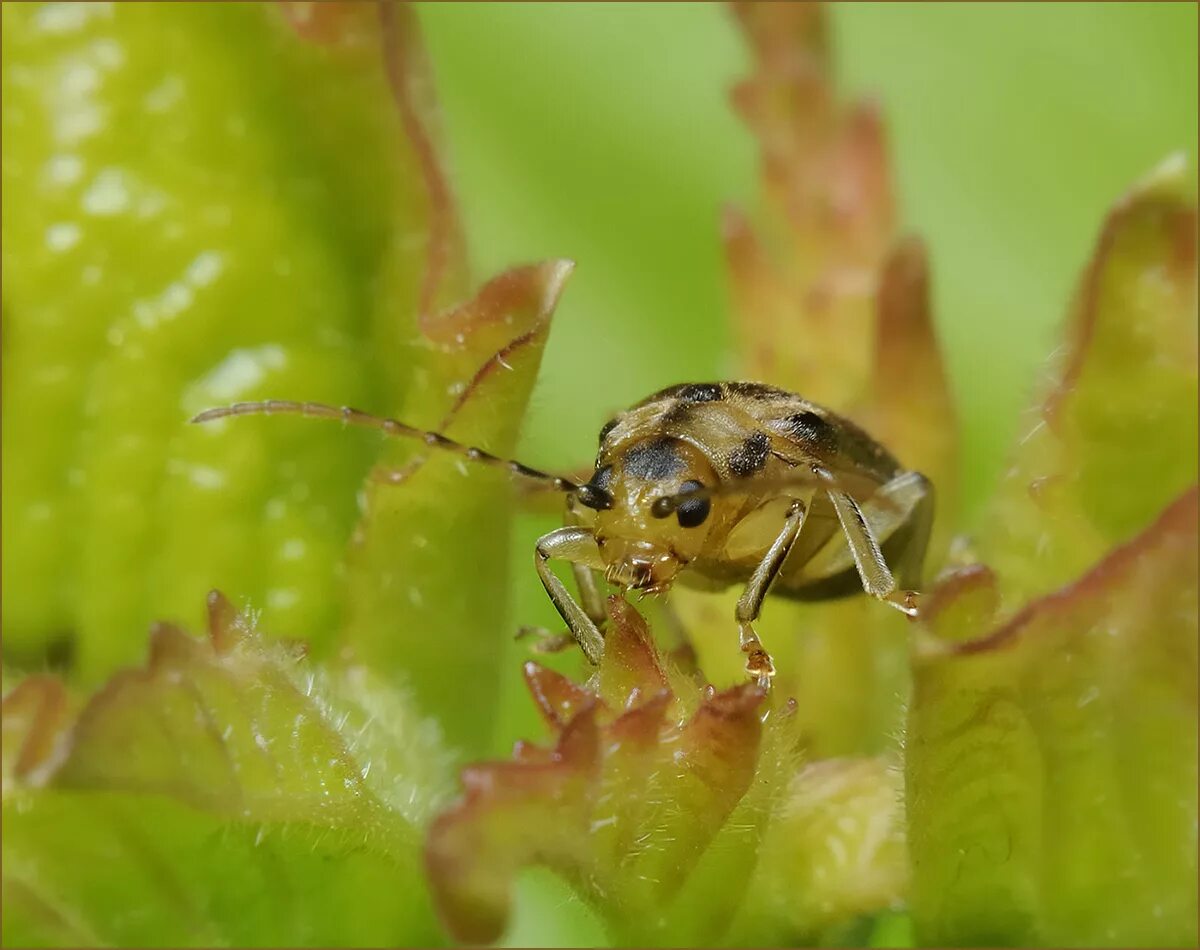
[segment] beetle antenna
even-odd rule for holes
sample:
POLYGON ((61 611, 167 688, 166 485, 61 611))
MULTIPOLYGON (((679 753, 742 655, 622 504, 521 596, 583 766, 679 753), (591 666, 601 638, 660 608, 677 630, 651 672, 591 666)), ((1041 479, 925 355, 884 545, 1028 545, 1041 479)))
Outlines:
POLYGON ((284 400, 266 400, 253 402, 242 402, 203 411, 191 419, 191 423, 203 423, 229 417, 249 415, 295 415, 340 421, 344 424, 376 429, 391 437, 416 439, 431 447, 455 453, 470 461, 505 469, 512 475, 539 482, 563 492, 577 492, 580 486, 568 479, 536 470, 517 461, 499 457, 485 450, 455 441, 437 432, 419 429, 395 419, 377 416, 349 407, 337 407, 319 403, 284 400))

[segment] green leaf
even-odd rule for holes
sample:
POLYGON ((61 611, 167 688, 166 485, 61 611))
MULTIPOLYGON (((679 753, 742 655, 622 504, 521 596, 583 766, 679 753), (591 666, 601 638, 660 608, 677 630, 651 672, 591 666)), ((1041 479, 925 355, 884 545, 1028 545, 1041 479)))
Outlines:
MULTIPOLYGON (((490 717, 498 697, 499 662, 510 633, 507 610, 509 533, 514 505, 509 473, 435 452, 426 460, 418 457, 397 468, 378 468, 367 485, 364 512, 349 555, 346 641, 358 658, 383 675, 403 675, 426 710, 437 715, 452 746, 477 752, 488 746, 490 717)), ((511 453, 540 362, 553 311, 573 264, 567 261, 552 261, 513 269, 487 283, 472 300, 443 314, 425 329, 428 348, 419 374, 426 404, 449 403, 436 428, 454 438, 504 457, 511 453)))
POLYGON ((270 627, 302 633, 318 651, 327 649, 338 622, 338 565, 356 515, 354 495, 371 458, 370 444, 328 427, 277 420, 201 429, 184 423, 197 410, 232 400, 287 396, 379 407, 397 406, 413 371, 407 348, 425 298, 430 275, 454 290, 455 242, 443 187, 431 202, 426 171, 436 168, 423 122, 428 120, 412 18, 407 8, 356 4, 331 11, 285 5, 28 4, 3 9, 4 477, 4 546, 22 555, 3 564, 5 658, 36 667, 47 652, 72 655, 81 674, 92 683, 140 655, 143 631, 159 616, 199 621, 196 592, 218 586, 262 606, 270 627))
POLYGON ((259 398, 290 398, 389 411, 502 454, 511 451, 568 264, 557 262, 512 270, 468 300, 461 232, 434 145, 437 118, 411 8, 390 3, 229 7, 31 7, 5 11, 5 130, 14 146, 5 160, 4 263, 16 277, 5 284, 6 343, 5 398, 5 542, 26 555, 4 564, 6 657, 31 666, 52 652, 91 683, 137 657, 141 631, 157 616, 192 618, 196 592, 216 585, 263 609, 267 627, 295 631, 321 656, 346 643, 381 676, 404 676, 458 747, 483 748, 505 620, 509 495, 497 472, 459 473, 456 459, 412 460, 414 448, 295 419, 244 419, 189 428, 187 417, 212 405, 259 398), (355 497, 373 456, 387 461, 367 486, 361 519, 355 497), (449 666, 477 685, 474 705, 464 705, 449 666))
POLYGON ((418 823, 443 793, 446 761, 432 733, 404 697, 386 691, 357 669, 330 675, 313 669, 285 647, 268 645, 218 594, 211 597, 209 638, 201 642, 166 624, 154 630, 146 668, 119 672, 73 719, 64 715, 65 693, 51 678, 27 680, 4 699, 6 753, 3 850, 4 942, 8 945, 412 944, 437 940, 418 865, 418 823), (363 894, 393 894, 388 901, 363 901, 363 894), (381 728, 372 724, 381 712, 390 718, 381 728))
POLYGON ((1196 942, 1196 490, 1197 418, 1195 201, 1181 159, 1171 159, 1135 188, 1110 214, 1084 277, 1046 399, 1023 440, 979 536, 977 549, 991 569, 977 565, 949 576, 928 599, 928 638, 919 640, 907 750, 910 849, 914 868, 913 905, 919 940, 940 943, 1185 944, 1196 942))
POLYGON ((1190 172, 1180 155, 1157 168, 1111 211, 1099 237, 1093 258, 1084 274, 1067 330, 1067 343, 1052 371, 1048 394, 1015 452, 1015 458, 975 542, 978 556, 995 570, 1005 602, 1015 607, 1076 577, 1114 544, 1131 538, 1197 477, 1196 206, 1190 172))
POLYGON ((917 656, 907 742, 908 837, 914 875, 912 903, 919 941, 935 945, 1195 946, 1197 939, 1197 491, 1193 486, 1135 539, 1117 548, 1073 584, 1029 604, 1007 623, 982 638, 961 639, 962 625, 987 616, 996 603, 995 578, 979 568, 945 585, 930 605, 930 622, 939 637, 917 656))
POLYGON ((426 851, 431 886, 448 928, 465 942, 495 941, 507 927, 514 883, 520 868, 538 864, 556 871, 604 919, 616 944, 686 945, 810 939, 892 906, 904 885, 906 871, 899 825, 897 776, 879 762, 826 762, 798 772, 798 736, 794 702, 781 701, 773 707, 758 687, 747 684, 719 694, 657 655, 644 620, 629 605, 614 596, 604 658, 592 680, 582 686, 534 663, 526 664, 527 684, 547 723, 558 736, 552 749, 520 742, 511 761, 471 765, 462 774, 464 797, 431 825, 426 851))

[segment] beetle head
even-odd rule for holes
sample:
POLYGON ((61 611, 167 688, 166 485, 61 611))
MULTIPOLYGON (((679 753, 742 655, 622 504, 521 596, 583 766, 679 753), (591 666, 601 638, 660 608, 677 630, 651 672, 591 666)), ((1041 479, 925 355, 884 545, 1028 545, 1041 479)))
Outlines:
POLYGON ((667 589, 680 569, 701 553, 711 528, 711 501, 706 497, 685 500, 666 515, 654 508, 657 501, 716 484, 717 476, 707 457, 696 447, 679 439, 657 436, 630 443, 611 458, 603 458, 588 483, 577 489, 579 503, 596 511, 594 530, 608 581, 623 587, 652 592, 667 589))

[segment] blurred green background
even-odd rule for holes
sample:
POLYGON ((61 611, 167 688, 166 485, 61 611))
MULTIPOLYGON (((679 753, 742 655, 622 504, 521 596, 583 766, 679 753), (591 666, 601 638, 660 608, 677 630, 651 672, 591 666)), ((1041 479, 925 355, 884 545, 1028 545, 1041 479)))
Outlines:
MULTIPOLYGON (((520 452, 531 465, 572 469, 589 463, 599 426, 614 411, 669 383, 734 374, 726 274, 718 238, 718 211, 725 201, 753 207, 758 190, 756 144, 729 108, 728 88, 749 71, 749 56, 726 8, 718 4, 419 4, 418 11, 442 106, 446 160, 466 229, 477 283, 515 263, 566 255, 578 263, 558 310, 520 452)), ((878 97, 889 130, 895 187, 904 227, 929 242, 936 312, 961 413, 966 527, 999 475, 1106 209, 1141 175, 1174 150, 1197 155, 1197 12, 1194 4, 888 4, 834 5, 833 44, 843 95, 878 97)), ((128 33, 138 57, 162 59, 199 78, 226 56, 246 72, 212 70, 231 85, 204 84, 211 108, 183 121, 199 174, 173 213, 203 231, 212 172, 239 184, 284 173, 280 197, 251 188, 234 196, 249 214, 261 205, 261 232, 228 239, 242 251, 296 240, 313 254, 264 281, 262 261, 251 253, 238 256, 239 278, 217 286, 261 295, 208 299, 197 312, 207 343, 220 351, 258 315, 269 335, 285 313, 299 338, 321 320, 346 331, 333 358, 306 359, 267 380, 275 395, 385 408, 387 395, 371 390, 369 363, 390 351, 364 343, 372 297, 368 252, 341 254, 349 245, 373 247, 383 229, 387 195, 307 192, 304 175, 354 188, 385 176, 370 173, 390 156, 359 151, 355 137, 370 122, 330 94, 297 97, 273 85, 251 34, 222 28, 243 14, 188 5, 168 38, 150 13, 128 33), (224 125, 226 108, 248 88, 250 145, 224 125), (314 129, 322 147, 275 155, 274 144, 314 129), (368 204, 381 220, 345 220, 368 204), (339 175, 345 155, 363 175, 339 175), (305 214, 269 216, 294 202, 305 214), (229 323, 202 323, 213 312, 229 323)), ((229 437, 242 452, 214 461, 209 443, 187 442, 216 474, 252 481, 257 470, 298 465, 302 473, 337 469, 302 486, 337 510, 319 525, 307 556, 278 574, 319 601, 329 564, 339 558, 354 498, 333 491, 367 467, 366 442, 338 440, 336 460, 296 429, 262 427, 229 437)), ((171 582, 170 603, 196 604, 212 579, 206 551, 195 554, 203 574, 174 576, 163 555, 193 546, 189 528, 224 521, 227 494, 201 485, 212 508, 195 508, 196 495, 165 492, 167 516, 139 532, 125 508, 113 506, 113 521, 137 540, 150 582, 129 568, 125 586, 171 582)), ((583 941, 600 933, 557 881, 536 873, 518 906, 513 945, 583 941)), ((139 225, 91 238, 98 249, 140 261, 147 275, 121 272, 85 302, 100 334, 110 301, 139 291, 138 279, 175 274, 170 248, 139 225)), ((533 540, 556 520, 531 514, 520 517, 512 539, 513 606, 505 624, 559 624, 530 565, 533 540)), ((183 427, 171 386, 133 359, 109 368, 113 392, 154 421, 169 446, 183 427)), ((543 735, 517 671, 527 647, 510 642, 498 676, 504 692, 491 744, 500 753, 519 735, 543 735)), ((127 468, 113 464, 114 484, 98 482, 136 513, 147 507, 138 489, 162 479, 152 442, 105 440, 103 427, 93 442, 147 473, 130 487, 127 468)), ((55 441, 56 406, 39 403, 51 426, 24 410, 20 388, 6 390, 6 477, 35 440, 55 441)), ((81 549, 102 568, 91 587, 104 588, 129 555, 93 524, 68 522, 71 536, 45 548, 81 549)), ((237 513, 222 556, 245 588, 278 537, 247 538, 237 513)), ((28 181, 43 148, 13 109, 4 166, 13 181, 28 181)), ((327 621, 302 600, 290 610, 265 599, 269 629, 299 637, 327 621)), ((48 212, 29 194, 6 215, 6 233, 42 234, 48 212)), ((89 155, 94 163, 124 161, 144 128, 132 109, 113 128, 113 156, 89 155)), ((180 164, 169 141, 132 161, 171 184, 180 164)), ((186 373, 212 355, 182 332, 168 340, 186 373)), ((75 307, 75 271, 49 269, 29 283, 45 282, 75 307)), ((302 497, 278 535, 314 527, 302 497)), ((5 293, 6 311, 38 302, 11 278, 5 293)), ((215 401, 220 394, 201 385, 184 393, 188 412, 215 401)), ((95 90, 70 87, 79 72, 62 75, 64 101, 95 90)), ((121 648, 143 649, 143 615, 121 648)), ((26 76, 23 106, 41 102, 42 90, 26 76)), ((6 246, 6 262, 37 252, 33 239, 26 248, 6 246)), ((75 596, 70 586, 39 578, 61 600, 75 596)), ((87 408, 109 425, 112 405, 87 408)), ((49 63, 56 47, 38 47, 49 63)))
MULTIPOLYGON (((559 307, 521 448, 530 463, 571 467, 589 462, 597 429, 613 411, 670 382, 726 377, 733 371, 726 277, 716 221, 724 201, 753 207, 758 190, 755 143, 729 107, 728 89, 749 70, 748 53, 726 9, 720 4, 422 4, 420 16, 444 112, 446 151, 468 234, 476 277, 516 262, 566 254, 579 263, 559 307)), ((930 245, 935 311, 961 413, 964 523, 969 525, 1003 466, 1106 210, 1133 182, 1170 153, 1182 149, 1194 160, 1197 136, 1197 11, 1193 4, 860 4, 832 5, 834 55, 843 94, 878 98, 889 130, 893 173, 903 229, 921 235, 930 245)), ((552 526, 549 518, 524 517, 514 535, 516 622, 555 625, 556 618, 527 562, 536 535, 552 526)), ((515 735, 538 729, 521 684, 513 676, 497 732, 497 752, 515 735)))
MULTIPOLYGON (((478 276, 522 260, 567 254, 579 262, 557 320, 527 431, 527 453, 561 465, 587 457, 595 431, 611 411, 667 383, 730 373, 725 275, 717 237, 717 210, 726 200, 752 206, 756 193, 756 152, 750 137, 728 106, 728 88, 749 69, 747 53, 725 7, 715 4, 634 5, 424 4, 420 15, 443 106, 451 165, 478 276)), ((1191 4, 833 4, 834 48, 844 94, 881 100, 891 137, 894 176, 904 227, 929 241, 937 315, 962 412, 967 507, 973 511, 995 475, 1104 212, 1134 180, 1174 149, 1194 156, 1197 132, 1197 8, 1191 4)))

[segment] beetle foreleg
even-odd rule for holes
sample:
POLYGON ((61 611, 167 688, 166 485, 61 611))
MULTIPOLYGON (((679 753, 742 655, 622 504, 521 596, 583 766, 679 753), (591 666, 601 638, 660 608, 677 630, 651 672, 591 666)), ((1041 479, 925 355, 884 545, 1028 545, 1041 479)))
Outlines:
MULTIPOLYGON (((602 628, 607 620, 607 616, 604 599, 597 584, 595 573, 592 568, 585 564, 574 562, 571 565, 583 610, 597 626, 602 628)), ((569 495, 567 502, 567 527, 581 527, 587 525, 578 507, 578 499, 573 495, 569 495)))
POLYGON ((807 510, 804 504, 797 500, 790 507, 782 529, 753 573, 735 608, 735 618, 738 622, 741 650, 746 656, 746 672, 765 687, 775 672, 771 658, 762 645, 753 627, 753 623, 759 616, 763 602, 771 584, 778 575, 803 526, 807 510))
POLYGON ((573 599, 563 583, 548 567, 549 559, 563 560, 586 569, 598 562, 598 550, 591 530, 583 527, 565 527, 549 533, 538 540, 535 551, 535 566, 549 597, 568 627, 570 633, 592 664, 598 664, 603 654, 604 640, 597 624, 581 606, 573 599))

